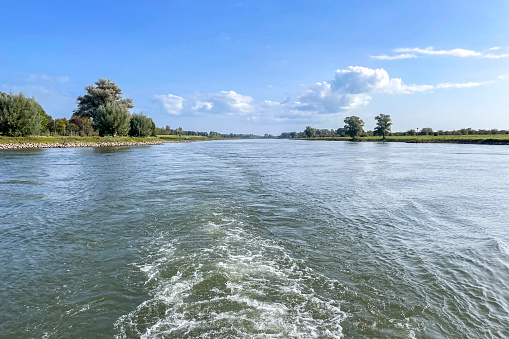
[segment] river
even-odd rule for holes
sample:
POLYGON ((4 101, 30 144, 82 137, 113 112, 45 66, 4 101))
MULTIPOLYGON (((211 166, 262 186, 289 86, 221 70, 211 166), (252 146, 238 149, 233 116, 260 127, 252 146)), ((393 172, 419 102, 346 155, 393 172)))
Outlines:
POLYGON ((438 144, 370 143, 274 140, 233 140, 131 147, 12 150, 0 152, 0 338, 435 338, 509 338, 509 146, 438 144))

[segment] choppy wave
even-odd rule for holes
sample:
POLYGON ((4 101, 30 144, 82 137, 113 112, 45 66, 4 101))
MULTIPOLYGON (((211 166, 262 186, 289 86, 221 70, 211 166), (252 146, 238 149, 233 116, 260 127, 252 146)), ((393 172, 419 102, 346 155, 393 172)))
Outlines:
POLYGON ((152 296, 130 313, 119 318, 116 324, 118 338, 140 337, 145 338, 174 337, 187 337, 210 338, 221 337, 308 338, 319 337, 338 338, 342 336, 341 320, 347 316, 341 311, 339 300, 329 297, 340 294, 341 285, 315 272, 301 261, 292 258, 282 246, 273 241, 252 235, 239 221, 223 218, 218 222, 207 222, 199 232, 215 236, 214 241, 210 247, 196 248, 192 252, 183 248, 184 238, 168 242, 163 238, 158 240, 159 250, 151 262, 138 265, 147 277, 146 285, 152 296), (319 286, 319 290, 328 290, 328 296, 321 295, 313 288, 319 286))

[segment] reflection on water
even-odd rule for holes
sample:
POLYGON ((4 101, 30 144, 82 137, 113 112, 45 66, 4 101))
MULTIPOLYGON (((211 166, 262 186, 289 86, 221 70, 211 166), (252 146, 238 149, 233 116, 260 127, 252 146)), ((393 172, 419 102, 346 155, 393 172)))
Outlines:
POLYGON ((278 140, 242 140, 135 147, 19 150, 0 152, 0 296, 4 302, 0 312, 0 337, 182 338, 251 337, 384 337, 388 338, 507 337, 509 309, 509 233, 506 226, 509 215, 508 177, 509 157, 505 146, 326 142, 313 142, 278 140))

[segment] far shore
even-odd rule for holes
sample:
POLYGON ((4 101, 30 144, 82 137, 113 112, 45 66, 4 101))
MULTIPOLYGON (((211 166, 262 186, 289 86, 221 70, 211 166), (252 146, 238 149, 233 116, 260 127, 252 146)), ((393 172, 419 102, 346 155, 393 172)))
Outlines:
POLYGON ((436 136, 432 135, 406 136, 389 136, 383 139, 379 136, 358 137, 354 140, 349 137, 323 137, 303 138, 299 138, 299 140, 306 140, 341 141, 368 142, 392 142, 415 143, 444 143, 467 144, 505 145, 509 145, 509 134, 497 134, 495 135, 440 135, 436 136))

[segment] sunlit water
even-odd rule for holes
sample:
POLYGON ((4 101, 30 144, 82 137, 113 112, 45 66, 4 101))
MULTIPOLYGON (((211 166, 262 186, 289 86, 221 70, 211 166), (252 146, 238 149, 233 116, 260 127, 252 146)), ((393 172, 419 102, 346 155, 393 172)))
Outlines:
POLYGON ((224 141, 121 148, 49 149, 0 152, 0 338, 356 338, 509 338, 509 146, 327 142, 260 140, 255 141, 224 141))

